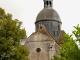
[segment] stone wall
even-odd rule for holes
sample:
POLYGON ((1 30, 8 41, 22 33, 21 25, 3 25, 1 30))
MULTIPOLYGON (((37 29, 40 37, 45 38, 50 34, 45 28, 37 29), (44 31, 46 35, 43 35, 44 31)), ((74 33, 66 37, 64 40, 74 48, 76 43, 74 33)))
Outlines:
POLYGON ((50 59, 54 56, 52 55, 56 55, 58 52, 57 53, 58 49, 58 45, 55 41, 53 37, 48 33, 46 29, 41 29, 39 30, 26 39, 25 44, 26 48, 27 46, 30 52, 29 56, 30 60, 52 60, 50 59))

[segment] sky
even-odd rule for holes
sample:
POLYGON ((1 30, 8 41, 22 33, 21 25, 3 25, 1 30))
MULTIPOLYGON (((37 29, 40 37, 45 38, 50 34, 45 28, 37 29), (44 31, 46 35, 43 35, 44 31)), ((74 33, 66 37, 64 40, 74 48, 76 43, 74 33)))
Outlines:
MULTIPOLYGON (((23 28, 25 28, 27 36, 30 36, 34 31, 35 33, 35 24, 36 18, 39 12, 44 8, 44 4, 43 0, 0 0, 0 7, 4 9, 6 13, 9 13, 13 15, 13 19, 17 19, 23 22, 23 28)), ((80 0, 53 0, 53 9, 55 9, 58 13, 61 19, 62 23, 61 29, 65 31, 67 33, 71 34, 72 32, 72 30, 74 30, 73 26, 77 26, 75 25, 80 24, 80 0)))

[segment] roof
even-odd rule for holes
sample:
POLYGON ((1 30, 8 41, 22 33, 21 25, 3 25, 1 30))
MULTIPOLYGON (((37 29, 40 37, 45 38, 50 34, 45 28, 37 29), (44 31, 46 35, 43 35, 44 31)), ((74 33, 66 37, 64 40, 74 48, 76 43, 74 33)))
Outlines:
POLYGON ((37 16, 36 21, 37 23, 37 21, 46 20, 54 20, 60 22, 61 22, 61 20, 58 13, 52 8, 45 8, 41 10, 37 16))
POLYGON ((61 32, 57 40, 56 41, 56 42, 58 45, 63 44, 64 39, 63 36, 65 34, 66 34, 64 30, 61 30, 61 32))

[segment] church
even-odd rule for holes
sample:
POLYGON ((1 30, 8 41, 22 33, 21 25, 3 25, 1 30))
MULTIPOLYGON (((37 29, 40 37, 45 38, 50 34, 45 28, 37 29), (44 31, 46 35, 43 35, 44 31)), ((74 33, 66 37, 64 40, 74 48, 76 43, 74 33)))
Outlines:
POLYGON ((59 51, 58 47, 62 47, 59 45, 63 43, 62 42, 64 38, 62 37, 65 33, 66 34, 64 30, 61 30, 61 27, 62 23, 58 13, 53 9, 53 0, 43 0, 44 2, 44 8, 38 13, 35 23, 35 32, 31 34, 28 38, 27 37, 24 44, 27 48, 28 46, 28 48, 30 52, 29 56, 30 60, 51 60, 52 57, 53 59, 53 55, 58 55, 59 51))

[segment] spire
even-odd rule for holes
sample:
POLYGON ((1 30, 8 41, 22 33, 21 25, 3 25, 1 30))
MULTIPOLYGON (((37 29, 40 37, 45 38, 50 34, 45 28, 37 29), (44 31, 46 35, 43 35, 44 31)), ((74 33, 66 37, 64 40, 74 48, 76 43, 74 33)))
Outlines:
POLYGON ((43 0, 44 2, 44 8, 50 8, 51 7, 52 9, 53 5, 53 0, 43 0))

